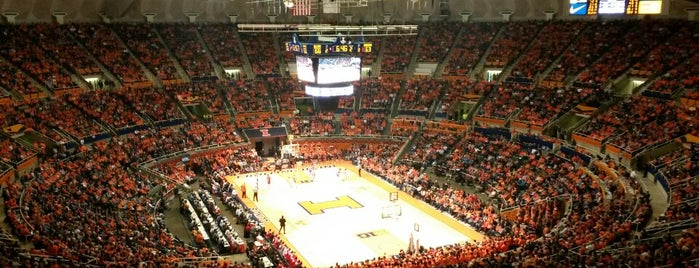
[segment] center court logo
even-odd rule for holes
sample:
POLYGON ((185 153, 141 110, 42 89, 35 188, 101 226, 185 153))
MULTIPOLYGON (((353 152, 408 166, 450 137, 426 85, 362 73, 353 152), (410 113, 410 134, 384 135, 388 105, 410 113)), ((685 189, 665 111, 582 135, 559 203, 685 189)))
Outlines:
POLYGON ((322 202, 304 201, 298 202, 299 205, 306 210, 309 214, 314 215, 323 214, 326 210, 335 208, 348 207, 352 209, 362 208, 364 206, 349 196, 345 195, 344 196, 340 196, 333 200, 323 201, 322 202))

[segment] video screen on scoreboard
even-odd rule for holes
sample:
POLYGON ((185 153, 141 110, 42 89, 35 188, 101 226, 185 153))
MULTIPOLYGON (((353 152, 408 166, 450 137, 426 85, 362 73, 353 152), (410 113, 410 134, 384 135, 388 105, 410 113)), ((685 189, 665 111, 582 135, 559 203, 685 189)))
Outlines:
POLYGON ((625 14, 626 12, 626 0, 599 0, 598 5, 598 13, 601 14, 625 14))
POLYGON ((315 83, 315 76, 313 68, 313 62, 311 58, 304 56, 296 56, 297 76, 299 80, 307 82, 315 83))
POLYGON ((317 84, 330 84, 347 82, 358 81, 361 77, 361 59, 358 57, 323 57, 319 59, 318 63, 317 84))

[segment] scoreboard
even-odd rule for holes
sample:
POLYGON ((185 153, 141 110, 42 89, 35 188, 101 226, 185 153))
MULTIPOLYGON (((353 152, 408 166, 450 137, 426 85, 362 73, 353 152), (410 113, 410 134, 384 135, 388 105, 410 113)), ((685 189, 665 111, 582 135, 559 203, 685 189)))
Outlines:
POLYGON ((569 14, 574 15, 586 15, 609 14, 624 14, 628 15, 645 14, 660 14, 662 11, 662 5, 664 0, 569 0, 570 5, 569 14))
POLYGON ((291 52, 298 54, 311 55, 320 55, 342 53, 372 53, 372 43, 350 44, 329 44, 307 43, 299 43, 287 42, 285 50, 291 52))
POLYGON ((295 34, 293 40, 285 43, 285 50, 296 54, 300 54, 314 56, 336 54, 359 53, 373 53, 373 47, 371 42, 355 42, 349 41, 344 37, 339 37, 333 42, 300 42, 295 34))

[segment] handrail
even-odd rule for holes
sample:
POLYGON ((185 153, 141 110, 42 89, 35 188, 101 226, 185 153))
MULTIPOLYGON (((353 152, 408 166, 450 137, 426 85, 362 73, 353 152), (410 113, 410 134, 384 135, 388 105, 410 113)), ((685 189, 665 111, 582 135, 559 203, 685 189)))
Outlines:
POLYGON ((186 154, 203 152, 208 151, 219 149, 227 148, 231 148, 237 146, 242 146, 249 145, 249 142, 238 143, 233 141, 224 143, 220 144, 208 145, 192 148, 188 148, 181 151, 171 153, 147 160, 138 164, 139 167, 149 167, 160 162, 168 160, 176 157, 183 156, 186 154))

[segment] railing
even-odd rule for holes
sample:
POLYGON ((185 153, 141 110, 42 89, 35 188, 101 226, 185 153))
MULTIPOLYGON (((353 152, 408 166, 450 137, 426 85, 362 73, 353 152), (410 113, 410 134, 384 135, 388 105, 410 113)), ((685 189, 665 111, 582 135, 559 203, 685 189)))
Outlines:
POLYGON ((338 134, 318 135, 314 135, 310 134, 308 135, 296 135, 294 140, 315 139, 336 139, 340 138, 351 139, 371 139, 392 140, 401 142, 405 141, 406 137, 399 136, 383 135, 375 134, 377 135, 352 135, 338 134))
POLYGON ((187 154, 198 153, 215 150, 235 147, 238 146, 244 146, 250 144, 246 142, 242 143, 237 143, 232 141, 220 144, 209 145, 193 148, 185 149, 181 151, 168 154, 161 156, 139 163, 138 167, 144 167, 148 168, 160 162, 174 158, 183 156, 187 154))
POLYGON ((670 231, 673 229, 685 229, 699 226, 699 225, 694 218, 685 219, 677 221, 660 223, 660 222, 653 223, 645 228, 646 233, 652 234, 653 233, 665 233, 670 231))

